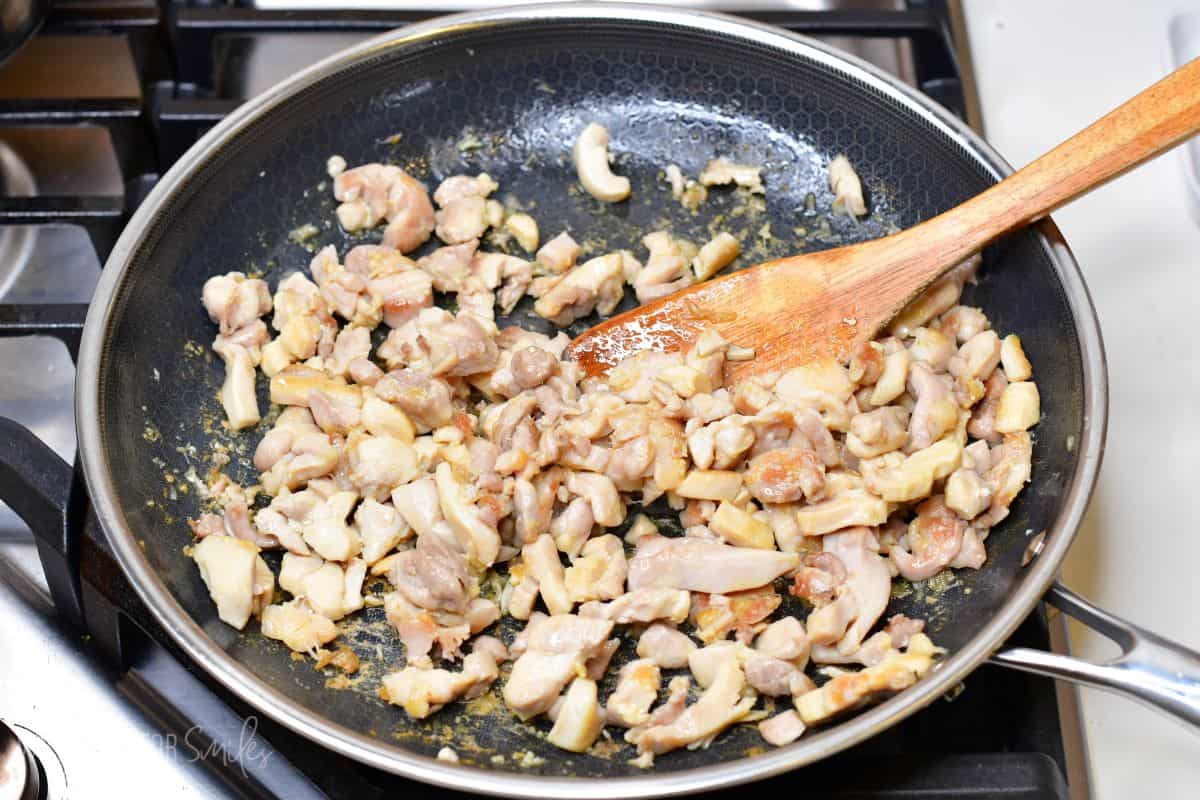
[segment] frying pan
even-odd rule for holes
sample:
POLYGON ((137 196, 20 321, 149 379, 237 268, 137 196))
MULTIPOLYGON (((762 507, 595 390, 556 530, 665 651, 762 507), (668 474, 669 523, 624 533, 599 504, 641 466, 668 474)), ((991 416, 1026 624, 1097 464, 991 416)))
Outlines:
MULTIPOLYGON (((449 173, 486 171, 538 218, 545 236, 569 228, 592 253, 636 244, 641 233, 664 225, 694 241, 723 228, 754 244, 747 261, 873 237, 944 211, 992 184, 1010 169, 982 140, 928 100, 871 67, 822 44, 734 18, 649 7, 583 4, 504 9, 437 19, 371 40, 304 71, 243 106, 199 141, 161 181, 135 214, 107 264, 84 330, 76 384, 80 455, 94 508, 128 577, 163 627, 201 667, 252 706, 325 747, 384 770, 469 791, 532 797, 633 797, 684 794, 761 778, 817 760, 860 742, 931 703, 987 660, 1127 691, 1200 725, 1200 659, 1103 613, 1052 584, 1081 520, 1100 465, 1106 418, 1106 375, 1099 328, 1079 269, 1050 220, 989 247, 978 284, 965 301, 982 306, 998 330, 1019 332, 1036 368, 1045 414, 1035 433, 1033 481, 988 540, 988 564, 945 581, 906 587, 888 609, 927 619, 930 635, 950 653, 924 681, 879 705, 808 734, 788 747, 766 751, 752 726, 735 727, 706 749, 669 754, 648 774, 629 765, 630 748, 598 747, 583 755, 564 754, 544 741, 545 726, 519 724, 497 703, 454 704, 426 722, 413 722, 374 696, 381 673, 402 664, 402 652, 377 609, 368 609, 344 636, 364 661, 365 676, 343 689, 326 688, 324 676, 251 627, 238 633, 219 622, 195 566, 181 551, 192 540, 184 520, 202 511, 191 478, 205 476, 213 446, 227 448, 225 471, 242 484, 255 482, 248 456, 265 426, 239 438, 221 432, 216 394, 223 368, 207 351, 214 332, 198 301, 205 278, 234 269, 263 273, 269 283, 308 264, 312 248, 333 242, 341 252, 360 241, 337 228, 324 163, 335 152, 353 164, 380 159, 404 165, 432 186, 449 173), (1113 665, 1095 665, 1037 651, 997 649, 1048 592, 1050 601, 1115 637, 1129 653, 1113 665), (695 216, 672 201, 657 175, 670 162, 692 175, 717 154, 765 165, 767 193, 763 208, 717 190, 695 216), (568 154, 576 132, 591 119, 609 127, 619 171, 633 178, 633 199, 624 205, 605 206, 578 192, 568 154), (861 224, 829 217, 824 165, 839 151, 847 154, 868 187, 871 215, 861 224), (316 238, 302 243, 290 233, 308 222, 319 227, 316 238), (433 760, 442 745, 456 748, 461 766, 433 760), (1033 535, 1045 531, 1041 553, 1025 566, 1033 535)), ((520 308, 508 322, 546 327, 520 308)))

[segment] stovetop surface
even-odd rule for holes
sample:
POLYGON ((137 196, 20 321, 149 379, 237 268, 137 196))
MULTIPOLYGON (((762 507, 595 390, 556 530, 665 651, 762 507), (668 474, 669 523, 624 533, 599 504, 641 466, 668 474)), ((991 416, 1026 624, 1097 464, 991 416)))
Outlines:
MULTIPOLYGON (((121 225, 157 178, 200 134, 242 101, 299 67, 370 34, 433 15, 430 6, 356 11, 265 6, 88 0, 59 4, 41 34, 0 72, 0 166, 9 152, 25 165, 36 191, 0 196, 0 415, 18 419, 69 461, 75 454, 71 413, 72 360, 87 301, 121 225)), ((415 790, 426 796, 452 794, 359 766, 294 736, 210 684, 155 625, 118 570, 93 520, 87 526, 80 553, 87 632, 72 629, 55 616, 28 530, 0 503, 0 717, 10 723, 41 759, 54 797, 114 797, 123 794, 187 797, 381 798, 415 790)), ((758 784, 756 790, 803 788, 816 796, 865 798, 970 797, 1066 797, 1062 715, 1050 682, 985 665, 958 692, 855 749, 809 768, 758 784)), ((853 8, 815 11, 762 3, 723 6, 796 31, 822 35, 897 74, 964 117, 971 107, 944 3, 911 3, 907 9, 887 1, 847 3, 853 8)), ((1047 648, 1051 630, 1041 609, 1015 635, 1012 643, 1047 648)))

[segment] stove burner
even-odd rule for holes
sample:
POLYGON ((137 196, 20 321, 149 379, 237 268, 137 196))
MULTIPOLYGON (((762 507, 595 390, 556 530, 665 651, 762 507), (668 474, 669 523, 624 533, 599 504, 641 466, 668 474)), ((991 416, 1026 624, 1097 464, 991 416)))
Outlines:
POLYGON ((0 721, 0 800, 39 800, 47 796, 43 791, 42 772, 38 760, 11 728, 0 721))
MULTIPOLYGON (((29 261, 33 251, 37 235, 36 226, 12 225, 0 227, 0 299, 6 294, 29 261)), ((5 143, 0 141, 0 197, 32 197, 38 194, 33 176, 28 167, 15 150, 5 143)))

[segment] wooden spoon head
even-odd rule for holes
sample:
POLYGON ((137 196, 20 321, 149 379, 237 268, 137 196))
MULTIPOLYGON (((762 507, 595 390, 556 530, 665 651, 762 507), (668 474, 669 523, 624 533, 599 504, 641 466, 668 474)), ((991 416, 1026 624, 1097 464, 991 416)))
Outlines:
POLYGON ((626 357, 642 350, 675 352, 687 349, 704 329, 715 330, 732 344, 754 349, 754 359, 727 364, 726 379, 737 379, 827 359, 846 360, 859 344, 870 340, 894 313, 898 301, 853 278, 858 272, 851 266, 870 256, 872 242, 777 260, 702 283, 601 322, 575 339, 567 349, 589 375, 602 375, 626 357))

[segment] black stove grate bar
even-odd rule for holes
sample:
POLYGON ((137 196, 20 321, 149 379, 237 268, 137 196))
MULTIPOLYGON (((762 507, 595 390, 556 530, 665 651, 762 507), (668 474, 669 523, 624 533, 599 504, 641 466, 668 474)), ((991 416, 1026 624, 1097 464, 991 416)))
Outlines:
POLYGON ((81 333, 88 308, 87 304, 0 304, 0 337, 35 336, 50 336, 61 340, 66 346, 73 361, 77 361, 81 333))
POLYGON ((37 196, 33 197, 0 197, 0 225, 77 225, 84 228, 101 263, 107 259, 120 233, 125 221, 126 198, 107 196, 37 196))

